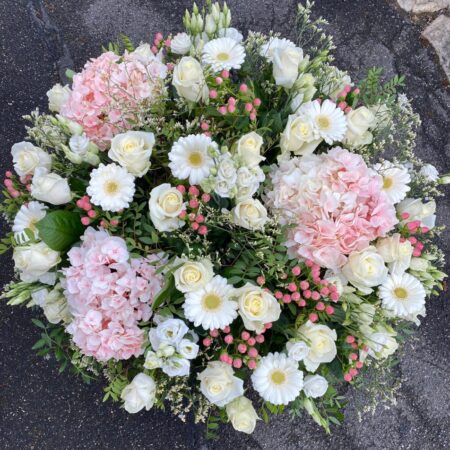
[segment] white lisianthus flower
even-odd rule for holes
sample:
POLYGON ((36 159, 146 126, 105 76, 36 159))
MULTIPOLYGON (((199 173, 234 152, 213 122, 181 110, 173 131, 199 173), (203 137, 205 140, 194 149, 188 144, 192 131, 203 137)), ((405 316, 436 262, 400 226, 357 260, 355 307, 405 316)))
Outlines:
POLYGON ((232 38, 224 37, 222 38, 214 39, 205 44, 202 51, 202 59, 203 63, 211 66, 214 72, 218 72, 222 70, 240 69, 245 59, 245 51, 243 46, 232 38))
POLYGON ((411 178, 406 167, 400 165, 396 165, 388 161, 385 161, 381 164, 377 164, 373 167, 383 179, 383 190, 394 205, 405 198, 410 189, 409 185, 411 178))
POLYGON ((101 164, 91 172, 89 185, 87 188, 87 193, 91 198, 92 204, 99 206, 105 211, 117 212, 128 207, 132 200, 135 192, 135 178, 124 168, 114 163, 106 165, 101 164))
POLYGON ((192 45, 191 39, 189 35, 187 33, 183 32, 175 35, 171 40, 171 51, 176 54, 181 55, 185 55, 189 52, 192 45))
POLYGON ((313 125, 312 121, 304 116, 290 115, 288 121, 280 139, 280 144, 282 152, 291 152, 297 155, 307 155, 313 153, 317 146, 321 143, 322 139, 319 135, 318 130, 313 125))
POLYGON ((268 220, 267 210, 266 209, 259 200, 255 199, 249 198, 238 203, 232 211, 233 215, 233 222, 237 225, 250 230, 254 230, 263 229, 265 224, 268 220))
POLYGON ((309 375, 305 377, 303 389, 305 394, 307 397, 316 398, 322 397, 326 392, 328 388, 328 381, 323 377, 319 375, 309 375))
POLYGON ((430 164, 425 164, 420 170, 420 174, 430 181, 435 182, 439 181, 439 173, 435 166, 434 166, 430 164))
POLYGON ((241 159, 244 164, 249 167, 253 167, 258 166, 261 162, 265 160, 265 157, 261 156, 261 148, 263 144, 263 139, 257 132, 251 132, 246 134, 240 138, 237 144, 237 153, 241 159))
POLYGON ((242 396, 244 392, 243 381, 235 376, 233 370, 228 364, 218 361, 211 361, 207 366, 197 377, 200 382, 200 390, 205 397, 212 403, 222 408, 236 398, 242 396))
POLYGON ((226 411, 228 418, 231 422, 232 425, 235 430, 249 434, 253 433, 256 425, 256 422, 259 418, 250 400, 243 396, 241 396, 226 405, 226 411))
POLYGON ((34 303, 42 308, 45 316, 49 323, 56 324, 62 322, 67 323, 71 321, 71 316, 66 298, 64 296, 60 290, 60 285, 56 285, 54 289, 49 292, 46 288, 41 289, 32 293, 31 296, 34 303))
POLYGON ((173 273, 177 290, 184 293, 195 291, 203 287, 210 282, 214 275, 212 262, 208 258, 204 258, 197 261, 193 261, 177 259, 174 264, 176 266, 183 262, 185 263, 173 273))
POLYGON ((413 251, 413 248, 411 244, 408 240, 401 241, 401 236, 398 232, 393 235, 385 238, 379 239, 376 244, 377 252, 383 257, 384 261, 388 264, 390 272, 400 274, 404 273, 409 268, 413 251))
POLYGON ((59 114, 56 114, 56 117, 59 123, 68 129, 71 135, 81 135, 83 132, 83 126, 74 121, 68 119, 64 117, 59 114))
POLYGON ((275 37, 269 39, 269 41, 261 47, 260 51, 260 55, 266 58, 269 63, 273 61, 275 51, 281 50, 285 50, 288 48, 296 48, 295 44, 287 39, 282 39, 275 37))
POLYGON ((67 85, 63 86, 57 82, 46 94, 48 98, 49 106, 50 111, 55 112, 59 112, 62 106, 68 99, 71 93, 71 88, 67 85))
POLYGON ((14 168, 18 176, 33 175, 36 169, 40 167, 50 170, 52 161, 51 157, 48 153, 28 142, 23 141, 13 145, 11 149, 11 153, 13 160, 14 168))
POLYGON ((275 297, 270 293, 257 286, 248 283, 235 291, 235 295, 238 301, 239 309, 239 313, 244 323, 245 329, 260 333, 262 332, 266 323, 273 322, 279 319, 281 312, 281 308, 275 297))
POLYGON ((238 203, 248 199, 254 195, 265 178, 265 174, 259 166, 252 168, 244 167, 240 167, 237 171, 237 175, 236 186, 237 190, 235 198, 238 203))
POLYGON ((84 133, 80 135, 75 135, 70 138, 69 143, 70 150, 74 153, 82 157, 86 156, 87 153, 89 149, 90 141, 88 137, 87 137, 85 133, 84 133))
POLYGON ((322 87, 322 90, 324 94, 329 96, 333 101, 337 100, 338 96, 342 91, 345 86, 353 86, 353 83, 348 73, 340 70, 334 66, 328 66, 328 72, 325 78, 325 82, 322 87))
POLYGON ((125 410, 130 413, 136 413, 145 408, 147 411, 151 409, 156 399, 156 385, 152 377, 143 373, 140 373, 135 376, 131 383, 126 386, 121 393, 121 398, 123 401, 125 410))
POLYGON ((342 273, 349 281, 355 287, 364 294, 369 294, 373 291, 372 287, 381 285, 386 279, 388 274, 388 270, 385 264, 383 257, 377 252, 375 247, 372 246, 360 252, 352 252, 349 256, 346 263, 342 268, 342 273))
POLYGON ((329 269, 325 271, 324 280, 326 280, 331 284, 335 286, 339 295, 342 295, 346 286, 348 285, 348 281, 342 273, 342 272, 338 271, 334 271, 330 269, 329 269))
POLYGON ((131 174, 136 177, 142 177, 149 169, 151 164, 150 159, 155 141, 155 137, 153 133, 140 131, 129 131, 115 135, 111 142, 111 147, 108 153, 109 158, 118 163, 123 167, 131 174))
POLYGON ((144 43, 140 45, 132 52, 130 54, 136 57, 144 63, 149 61, 156 57, 155 56, 151 50, 150 44, 148 43, 144 43))
POLYGON ((398 348, 398 341, 394 338, 398 335, 394 330, 378 325, 375 330, 370 329, 364 333, 365 343, 369 347, 368 354, 375 359, 384 359, 391 355, 395 353, 398 348))
POLYGON ((65 204, 71 201, 72 197, 68 181, 57 174, 48 171, 48 169, 39 166, 35 171, 32 181, 31 188, 31 194, 35 199, 55 205, 60 205, 65 204))
POLYGON ((305 341, 299 341, 295 339, 290 339, 286 344, 286 348, 288 356, 295 361, 301 362, 309 353, 309 348, 305 341))
POLYGON ((298 77, 300 64, 303 59, 303 50, 300 48, 287 46, 289 47, 283 48, 279 47, 273 50, 272 56, 273 70, 273 74, 276 84, 290 90, 294 84, 298 77))
POLYGON ((14 248, 13 255, 13 259, 15 264, 15 268, 20 271, 20 277, 22 281, 29 283, 37 281, 40 277, 44 275, 61 261, 60 253, 51 249, 43 241, 38 243, 33 243, 27 246, 18 246, 14 248))
POLYGON ((258 367, 253 373, 251 377, 253 386, 263 399, 275 405, 286 405, 297 398, 303 386, 303 372, 298 369, 298 362, 294 361, 283 354, 275 353, 269 353, 259 361, 258 367))
POLYGON ((190 372, 190 363, 187 359, 180 356, 174 355, 164 361, 161 367, 162 371, 171 377, 179 377, 188 376, 190 372))
POLYGON ((195 343, 189 339, 183 339, 178 343, 177 348, 177 350, 180 355, 185 358, 189 360, 191 359, 195 359, 197 357, 199 350, 199 346, 195 343))
MULTIPOLYGON (((159 342, 163 342, 174 346, 178 344, 189 330, 187 326, 184 321, 179 319, 170 318, 160 323, 156 328, 156 336, 159 342)), ((155 351, 159 349, 154 347, 155 351)))
POLYGON ((20 245, 30 240, 25 230, 28 230, 33 233, 35 239, 38 239, 39 234, 35 224, 45 217, 47 206, 39 202, 32 201, 27 204, 22 205, 15 217, 12 228, 14 234, 14 238, 20 245))
POLYGON ((234 40, 239 43, 240 43, 244 40, 242 33, 239 32, 236 28, 230 27, 228 28, 223 28, 219 29, 218 33, 219 37, 223 37, 230 38, 234 40))
POLYGON ((200 64, 196 59, 187 56, 180 59, 178 64, 174 67, 172 83, 180 97, 182 97, 191 102, 196 102, 205 101, 208 99, 209 91, 203 72, 202 66, 200 64))
POLYGON ((228 152, 220 155, 216 163, 217 175, 215 179, 214 191, 222 197, 227 198, 232 195, 232 191, 236 183, 237 175, 236 166, 231 154, 228 152))
MULTIPOLYGON (((160 342, 159 347, 156 353, 158 357, 165 358, 172 357, 175 353, 175 347, 171 345, 166 342, 160 342)), ((152 332, 149 333, 152 339, 151 340, 152 346, 154 341, 154 336, 152 336, 152 332)))
POLYGON ((179 214, 185 209, 185 205, 182 194, 168 183, 164 183, 154 188, 150 193, 149 206, 150 215, 152 222, 156 229, 163 232, 168 231, 172 231, 183 226, 185 223, 178 218, 179 214))
POLYGON ((331 329, 325 325, 315 324, 309 321, 297 329, 299 338, 304 339, 309 346, 309 350, 308 354, 303 361, 307 370, 310 372, 314 373, 321 363, 329 363, 336 357, 337 351, 335 342, 337 339, 336 331, 331 329))
POLYGON ((158 354, 153 351, 148 351, 146 354, 145 358, 144 367, 145 368, 149 370, 153 370, 161 367, 163 363, 163 359, 157 355, 158 354))
POLYGON ((420 272, 425 272, 428 270, 429 266, 429 262, 427 259, 419 257, 412 257, 411 259, 410 266, 410 270, 420 272))
POLYGON ((401 221, 404 223, 408 223, 414 221, 420 221, 420 227, 426 227, 431 230, 435 225, 436 217, 436 204, 434 200, 430 200, 428 203, 423 203, 421 199, 416 199, 406 198, 398 204, 396 208, 399 215, 401 215, 404 213, 408 213, 409 215, 408 219, 401 221))
POLYGON ((375 123, 375 116, 367 107, 363 106, 355 109, 346 114, 347 126, 347 131, 345 137, 345 142, 352 147, 356 147, 362 145, 366 145, 371 143, 373 138, 372 134, 368 130, 373 127, 375 123))

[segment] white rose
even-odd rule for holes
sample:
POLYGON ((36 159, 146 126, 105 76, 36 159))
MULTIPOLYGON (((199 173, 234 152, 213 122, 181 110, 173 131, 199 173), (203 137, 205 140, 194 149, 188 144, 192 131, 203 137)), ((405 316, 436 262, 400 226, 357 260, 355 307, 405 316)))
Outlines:
POLYGON ((189 101, 194 102, 204 101, 208 99, 209 90, 204 77, 202 67, 198 61, 191 57, 183 57, 174 68, 172 84, 173 84, 177 91, 178 95, 189 101))
POLYGON ((183 55, 189 53, 192 44, 191 39, 187 33, 183 32, 184 33, 179 33, 172 38, 171 41, 171 51, 176 54, 183 55))
POLYGON ((296 361, 301 361, 307 356, 309 352, 309 348, 307 344, 303 341, 298 341, 294 339, 290 339, 286 344, 286 348, 289 358, 290 358, 296 361))
POLYGON ((303 117, 294 115, 290 115, 286 126, 281 136, 280 143, 281 149, 283 153, 292 152, 296 155, 307 155, 312 154, 322 140, 318 135, 314 127, 310 121, 303 117))
POLYGON ((185 205, 182 194, 174 187, 167 183, 165 183, 158 186, 151 191, 149 205, 150 217, 156 229, 163 232, 166 231, 172 231, 183 226, 184 222, 178 219, 179 214, 185 209, 185 205))
POLYGON ((304 380, 304 384, 303 388, 304 392, 307 397, 316 398, 322 397, 326 392, 328 388, 328 381, 323 377, 319 375, 307 375, 304 380))
POLYGON ((303 59, 303 52, 301 48, 288 46, 284 48, 275 48, 273 52, 273 74, 276 84, 285 88, 290 89, 298 77, 300 63, 303 59))
POLYGON ((186 359, 182 357, 178 356, 173 356, 168 359, 164 361, 161 367, 163 372, 167 374, 168 376, 173 377, 178 376, 176 377, 188 376, 190 371, 190 362, 186 359))
POLYGON ((347 286, 348 282, 348 281, 343 274, 339 271, 334 271, 330 269, 329 269, 325 271, 324 280, 328 281, 331 284, 335 286, 339 295, 341 295, 344 291, 345 286, 347 286))
POLYGON ((434 200, 430 200, 430 201, 424 204, 421 199, 416 199, 406 198, 397 205, 397 213, 400 215, 404 213, 408 213, 409 215, 408 219, 404 220, 403 223, 408 223, 416 220, 420 221, 422 227, 424 226, 431 229, 435 226, 436 216, 435 214, 436 210, 436 204, 434 200))
POLYGON ((237 175, 234 159, 233 161, 231 154, 228 152, 223 154, 219 158, 217 168, 217 174, 218 178, 227 182, 231 186, 235 184, 237 175))
POLYGON ((380 325, 374 330, 370 329, 365 333, 366 343, 369 348, 368 354, 376 359, 382 359, 386 358, 391 355, 396 351, 398 347, 398 343, 395 338, 397 333, 391 329, 390 330, 380 325))
POLYGON ((237 377, 235 377, 232 369, 228 364, 218 361, 208 362, 208 365, 197 377, 200 382, 200 390, 210 402, 220 407, 224 406, 244 393, 243 385, 243 381, 237 377))
POLYGON ((350 145, 358 146, 362 143, 367 144, 371 142, 372 135, 368 131, 375 123, 375 116, 369 109, 364 106, 358 108, 353 110, 346 114, 347 126, 347 130, 345 140, 350 145), (370 138, 370 142, 366 142, 369 140, 370 138))
POLYGON ((264 228, 264 226, 268 219, 267 212, 266 208, 262 204, 259 200, 249 198, 238 203, 233 210, 233 222, 237 225, 250 230, 255 230, 264 228))
POLYGON ((336 341, 337 337, 336 331, 331 329, 325 325, 315 324, 310 321, 308 321, 298 329, 298 334, 300 338, 305 340, 309 347, 308 355, 303 359, 306 369, 310 372, 315 372, 321 363, 328 363, 334 360, 337 353, 335 341, 336 341))
POLYGON ((183 339, 178 343, 177 348, 177 350, 180 355, 185 358, 189 360, 191 359, 195 359, 197 357, 199 350, 199 346, 195 343, 193 342, 189 339, 183 339))
MULTIPOLYGON (((211 262, 208 258, 204 258, 198 261, 187 261, 173 273, 175 281, 176 288, 183 293, 196 291, 205 286, 214 276, 213 267, 211 262)), ((177 265, 184 260, 176 260, 174 265, 177 265)))
POLYGON ((181 341, 181 340, 189 330, 186 324, 182 320, 170 318, 166 320, 160 324, 156 327, 156 336, 160 341, 171 345, 175 345, 181 341))
POLYGON ((243 396, 241 396, 226 405, 226 410, 228 418, 231 422, 232 425, 235 430, 249 434, 253 433, 256 425, 256 421, 258 420, 258 416, 250 400, 243 396))
POLYGON ((429 180, 435 182, 437 182, 439 178, 439 173, 435 166, 434 166, 430 164, 425 164, 420 170, 420 174, 422 175, 429 180))
POLYGON ((15 268, 21 272, 20 277, 22 281, 30 283, 38 280, 43 275, 47 273, 50 269, 58 264, 61 260, 59 252, 52 250, 43 242, 33 243, 27 246, 18 246, 14 248, 13 255, 13 259, 15 264, 15 268))
POLYGON ((155 399, 156 385, 153 378, 143 373, 140 373, 135 376, 131 383, 124 388, 121 394, 121 398, 124 402, 124 407, 127 412, 132 413, 136 413, 144 408, 148 411, 153 406, 155 399))
POLYGON ((249 167, 259 166, 257 165, 266 158, 260 155, 263 140, 261 136, 255 132, 251 132, 246 134, 240 138, 237 144, 237 153, 241 159, 244 164, 249 167))
POLYGON ((239 309, 239 313, 247 330, 256 331, 256 333, 261 333, 264 328, 264 324, 278 320, 281 313, 281 309, 279 304, 275 297, 270 293, 257 286, 247 283, 246 285, 236 290, 236 296, 238 300, 239 309))
POLYGON ((37 168, 40 167, 50 169, 52 160, 50 155, 48 153, 28 142, 23 141, 13 145, 11 149, 11 154, 13 159, 14 169, 19 176, 32 175, 37 168))
POLYGON ((158 356, 155 352, 151 351, 148 351, 145 357, 144 368, 151 370, 162 367, 163 362, 162 358, 158 356))
POLYGON ((361 252, 354 252, 349 255, 347 262, 343 267, 342 270, 343 275, 348 279, 351 284, 364 294, 369 294, 373 291, 372 287, 381 285, 386 279, 388 274, 388 270, 381 255, 377 253, 376 248, 372 246, 361 252))
POLYGON ((35 199, 55 205, 60 205, 65 204, 71 201, 72 197, 68 181, 57 174, 51 172, 47 169, 39 166, 35 171, 32 181, 31 188, 31 194, 35 199))
POLYGON ((114 161, 119 163, 122 167, 126 168, 128 172, 137 177, 142 177, 149 169, 151 164, 150 159, 152 153, 152 149, 155 143, 155 138, 153 133, 140 131, 129 131, 124 133, 118 134, 111 140, 111 147, 107 155, 114 161))
POLYGON ((43 310, 45 316, 49 323, 56 324, 62 321, 66 323, 71 320, 71 315, 69 311, 67 300, 59 289, 59 284, 54 289, 49 292, 46 288, 34 291, 31 295, 34 304, 39 305, 43 310))
POLYGON ((90 142, 89 138, 87 137, 85 133, 81 134, 83 135, 75 135, 70 138, 69 143, 70 150, 76 154, 83 157, 87 154, 89 148, 90 142))
POLYGON ((251 198, 255 194, 259 187, 261 182, 264 181, 265 177, 264 173, 260 167, 257 166, 251 169, 247 167, 240 167, 237 171, 237 175, 236 188, 237 186, 236 201, 239 202, 251 198))
POLYGON ((220 196, 224 198, 228 198, 232 196, 232 192, 234 185, 227 180, 220 176, 218 176, 215 180, 214 188, 214 192, 220 196))
POLYGON ((386 263, 388 263, 389 269, 391 273, 402 274, 409 268, 413 251, 413 248, 411 244, 407 239, 402 243, 400 234, 396 233, 394 235, 384 238, 378 239, 376 246, 377 251, 383 258, 386 263))
POLYGON ((71 88, 67 85, 63 86, 58 83, 53 86, 46 94, 48 98, 50 111, 59 112, 62 106, 68 99, 71 93, 71 88))
POLYGON ((130 54, 136 56, 142 61, 147 62, 151 60, 155 57, 152 51, 151 50, 150 44, 146 43, 140 45, 130 54))

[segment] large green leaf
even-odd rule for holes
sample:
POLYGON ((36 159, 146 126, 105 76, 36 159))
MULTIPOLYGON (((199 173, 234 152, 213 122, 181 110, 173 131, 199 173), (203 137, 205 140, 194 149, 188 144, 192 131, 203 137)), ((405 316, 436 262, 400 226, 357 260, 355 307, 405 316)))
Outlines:
POLYGON ((39 237, 52 249, 56 251, 63 251, 69 248, 73 243, 77 242, 84 231, 84 226, 81 224, 79 215, 73 212, 60 210, 49 213, 41 220, 36 224, 36 226, 39 232, 39 237))

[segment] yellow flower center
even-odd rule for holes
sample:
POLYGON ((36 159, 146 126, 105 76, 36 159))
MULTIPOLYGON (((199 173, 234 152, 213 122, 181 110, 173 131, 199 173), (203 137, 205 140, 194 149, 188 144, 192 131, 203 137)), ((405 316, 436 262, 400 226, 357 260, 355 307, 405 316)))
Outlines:
POLYGON ((280 385, 283 384, 286 380, 286 376, 283 372, 279 370, 276 370, 271 374, 271 378, 274 384, 280 385))
POLYGON ((257 317, 266 311, 265 304, 260 294, 251 294, 246 296, 245 300, 244 305, 245 310, 250 313, 253 317, 257 317))
POLYGON ((221 298, 217 295, 212 293, 208 293, 203 299, 203 304, 206 309, 210 311, 212 311, 216 310, 220 307, 221 303, 221 298))
POLYGON ((178 195, 174 192, 170 192, 166 195, 165 195, 161 203, 162 203, 162 207, 165 212, 169 214, 172 214, 176 212, 180 207, 181 202, 180 201, 178 195))
POLYGON ((134 151, 135 151, 136 148, 139 147, 139 143, 137 140, 133 139, 132 139, 130 140, 129 140, 124 144, 123 149, 125 153, 130 153, 134 151))
POLYGON ((326 116, 321 115, 317 117, 317 123, 320 129, 325 130, 329 129, 331 126, 331 122, 327 116, 326 116))
POLYGON ((388 177, 384 177, 383 180, 383 189, 390 189, 394 183, 394 180, 392 178, 388 177))
POLYGON ((202 153, 198 151, 193 151, 195 152, 191 152, 188 158, 188 160, 191 166, 195 167, 199 167, 202 165, 203 161, 203 157, 202 153))
POLYGON ((229 54, 224 52, 221 52, 217 54, 217 59, 220 61, 228 61, 230 58, 229 54))
POLYGON ((394 289, 394 293, 396 297, 400 300, 405 300, 408 296, 408 294, 407 290, 401 287, 398 287, 394 289))
POLYGON ((106 193, 112 195, 118 192, 119 188, 119 184, 117 182, 113 181, 107 181, 104 186, 104 189, 106 193))

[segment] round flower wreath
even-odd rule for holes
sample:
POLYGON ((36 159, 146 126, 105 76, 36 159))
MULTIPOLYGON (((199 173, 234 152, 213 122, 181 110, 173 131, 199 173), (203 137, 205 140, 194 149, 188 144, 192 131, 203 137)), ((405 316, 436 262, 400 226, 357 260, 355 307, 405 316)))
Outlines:
POLYGON ((42 355, 54 354, 59 361, 87 381, 102 375, 106 377, 105 399, 120 401, 129 413, 166 405, 183 420, 191 412, 196 422, 206 422, 211 435, 219 422, 230 422, 236 430, 251 434, 258 420, 288 408, 296 415, 305 409, 325 430, 342 419, 339 385, 364 379, 364 371, 386 367, 411 323, 425 315, 426 298, 443 289, 443 254, 434 244, 436 198, 449 178, 416 158, 412 152, 418 119, 405 95, 397 93, 402 76, 383 83, 381 70, 373 69, 357 84, 331 63, 332 40, 322 32, 323 19, 311 21, 311 5, 298 7, 298 40, 294 42, 278 36, 249 32, 246 38, 232 27, 229 7, 208 2, 205 10, 194 9, 183 18, 186 32, 165 37, 158 32, 152 45, 144 42, 136 48, 125 35, 77 73, 67 72, 72 86, 55 85, 48 93, 50 114, 35 111, 28 117, 27 140, 11 147, 15 173, 7 171, 1 210, 13 226, 1 245, 4 252, 11 246, 19 280, 10 284, 3 295, 11 305, 40 306, 48 322, 33 320, 44 332, 34 348, 42 355))

